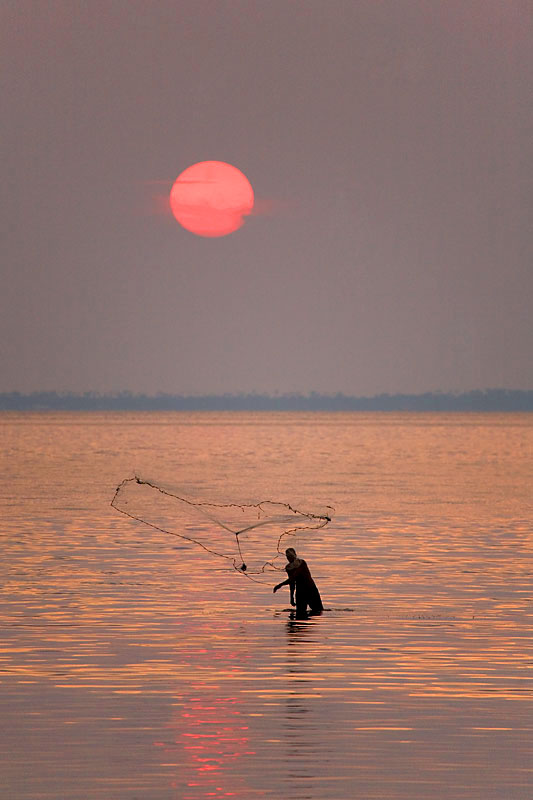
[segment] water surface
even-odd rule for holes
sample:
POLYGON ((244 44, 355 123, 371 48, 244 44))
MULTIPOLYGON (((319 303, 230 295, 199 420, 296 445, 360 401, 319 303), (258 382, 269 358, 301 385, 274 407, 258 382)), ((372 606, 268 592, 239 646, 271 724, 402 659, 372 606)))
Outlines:
POLYGON ((184 799, 239 797, 386 800, 527 800, 533 794, 532 551, 532 415, 424 414, 106 414, 1 414, 2 478, 0 485, 2 566, 0 673, 1 767, 4 796, 21 800, 184 799), (118 515, 108 506, 118 482, 136 471, 211 502, 248 502, 271 498, 311 509, 335 505, 333 524, 308 540, 303 551, 322 593, 327 612, 306 621, 290 620, 287 591, 272 595, 270 583, 255 584, 200 549, 118 515))

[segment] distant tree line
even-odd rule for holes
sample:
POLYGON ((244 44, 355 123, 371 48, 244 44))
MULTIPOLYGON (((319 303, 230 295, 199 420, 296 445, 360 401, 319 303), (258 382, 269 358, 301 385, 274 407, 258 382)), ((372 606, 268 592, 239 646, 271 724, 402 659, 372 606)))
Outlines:
POLYGON ((16 392, 0 393, 0 411, 28 411, 49 410, 72 411, 295 411, 405 411, 452 412, 456 411, 519 412, 533 411, 533 390, 487 389, 463 393, 381 394, 370 397, 356 397, 339 393, 331 395, 317 393, 273 395, 263 394, 179 395, 161 393, 154 395, 136 394, 125 391, 114 394, 102 394, 94 392, 81 393, 35 392, 27 394, 16 392))

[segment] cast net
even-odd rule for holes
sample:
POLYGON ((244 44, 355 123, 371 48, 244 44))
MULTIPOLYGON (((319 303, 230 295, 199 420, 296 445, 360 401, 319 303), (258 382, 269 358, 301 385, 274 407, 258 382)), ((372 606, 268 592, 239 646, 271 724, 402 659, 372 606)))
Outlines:
POLYGON ((292 547, 298 550, 299 546, 309 540, 313 533, 325 527, 331 520, 333 508, 328 506, 319 513, 300 510, 287 503, 269 500, 249 504, 204 502, 190 499, 154 482, 135 476, 123 480, 117 488, 111 502, 113 508, 124 515, 162 533, 177 537, 185 542, 223 560, 226 566, 236 570, 252 580, 258 580, 269 572, 282 570, 285 563, 285 548, 292 547))

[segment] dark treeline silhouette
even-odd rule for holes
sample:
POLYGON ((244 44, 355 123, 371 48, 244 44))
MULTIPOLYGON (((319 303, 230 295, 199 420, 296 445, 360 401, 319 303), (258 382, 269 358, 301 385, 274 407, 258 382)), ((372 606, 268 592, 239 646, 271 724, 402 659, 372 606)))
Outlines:
POLYGON ((466 393, 382 394, 371 397, 355 397, 340 393, 329 395, 316 393, 275 395, 261 394, 237 394, 185 396, 160 393, 156 395, 134 394, 126 391, 115 394, 39 392, 25 394, 17 392, 0 393, 0 411, 35 411, 39 410, 82 411, 348 411, 425 411, 436 412, 473 411, 500 412, 533 411, 533 390, 488 389, 471 391, 466 393))

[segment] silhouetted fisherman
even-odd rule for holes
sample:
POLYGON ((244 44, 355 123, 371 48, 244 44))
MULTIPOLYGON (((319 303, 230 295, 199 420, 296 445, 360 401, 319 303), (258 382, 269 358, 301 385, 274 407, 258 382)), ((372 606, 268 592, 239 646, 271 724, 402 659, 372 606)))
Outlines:
POLYGON ((323 607, 319 591, 312 577, 306 562, 304 559, 298 558, 294 548, 289 548, 285 551, 288 563, 285 568, 288 574, 288 578, 274 587, 273 592, 277 592, 281 587, 288 584, 290 588, 290 599, 291 605, 296 606, 296 611, 297 617, 306 617, 308 605, 314 613, 323 611, 323 607))

